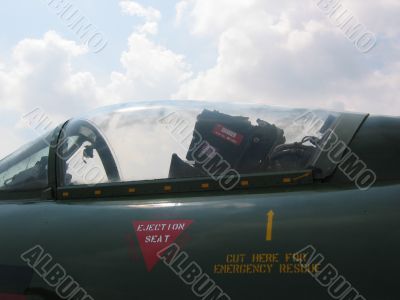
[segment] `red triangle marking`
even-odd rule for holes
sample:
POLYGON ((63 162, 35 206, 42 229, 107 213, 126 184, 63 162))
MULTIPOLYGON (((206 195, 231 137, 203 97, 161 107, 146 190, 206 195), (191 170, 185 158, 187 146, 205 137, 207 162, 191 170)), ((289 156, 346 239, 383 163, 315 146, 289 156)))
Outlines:
POLYGON ((161 220, 159 221, 134 221, 133 225, 146 265, 148 272, 150 272, 159 260, 157 253, 164 248, 175 242, 176 239, 192 224, 193 220, 161 220))

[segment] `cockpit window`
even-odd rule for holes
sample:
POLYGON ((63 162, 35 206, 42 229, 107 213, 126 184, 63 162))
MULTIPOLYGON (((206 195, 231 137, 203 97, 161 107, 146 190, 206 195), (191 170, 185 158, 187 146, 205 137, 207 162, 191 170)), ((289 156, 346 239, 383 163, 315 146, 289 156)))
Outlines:
POLYGON ((59 161, 58 165, 62 181, 62 186, 77 185, 92 185, 100 183, 113 182, 119 182, 120 180, 118 169, 113 155, 111 149, 102 133, 90 122, 86 120, 76 120, 69 123, 63 133, 62 140, 58 147, 57 154, 59 161))
POLYGON ((232 171, 242 174, 295 171, 311 168, 315 157, 318 153, 318 144, 322 142, 326 136, 328 129, 332 128, 340 114, 319 110, 315 111, 286 109, 264 106, 202 103, 198 102, 164 103, 125 105, 99 110, 88 116, 70 121, 66 128, 65 147, 70 148, 62 162, 62 182, 64 186, 74 185, 166 179, 224 176, 232 171))
POLYGON ((48 160, 50 145, 50 140, 51 134, 37 139, 9 156, 0 161, 0 191, 10 191, 37 190, 46 188, 48 185, 48 160))

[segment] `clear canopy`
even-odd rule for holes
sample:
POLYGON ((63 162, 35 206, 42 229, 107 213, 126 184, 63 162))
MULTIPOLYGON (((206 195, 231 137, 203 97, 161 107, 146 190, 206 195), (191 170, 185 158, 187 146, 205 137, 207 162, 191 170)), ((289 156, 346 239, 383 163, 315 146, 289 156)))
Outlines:
POLYGON ((50 140, 51 134, 38 138, 7 157, 0 161, 0 190, 33 190, 46 188, 48 184, 48 160, 50 145, 50 140))
POLYGON ((65 153, 61 169, 62 183, 67 186, 73 185, 136 181, 175 178, 210 177, 236 173, 245 174, 302 170, 309 167, 317 151, 317 145, 323 138, 327 130, 333 126, 339 114, 320 110, 291 109, 263 106, 225 103, 185 102, 172 101, 129 104, 103 108, 83 117, 71 120, 66 127, 65 153))
MULTIPOLYGON (((321 110, 314 111, 242 104, 174 101, 152 102, 118 105, 97 110, 90 114, 69 121, 60 136, 56 152, 59 185, 63 186, 78 185, 90 185, 102 183, 204 177, 219 177, 231 175, 295 171, 311 168, 319 149, 318 145, 323 142, 329 129, 334 127, 340 114, 321 110)), ((24 190, 45 188, 48 184, 49 148, 54 131, 50 135, 40 138, 0 161, 0 190, 24 190)))

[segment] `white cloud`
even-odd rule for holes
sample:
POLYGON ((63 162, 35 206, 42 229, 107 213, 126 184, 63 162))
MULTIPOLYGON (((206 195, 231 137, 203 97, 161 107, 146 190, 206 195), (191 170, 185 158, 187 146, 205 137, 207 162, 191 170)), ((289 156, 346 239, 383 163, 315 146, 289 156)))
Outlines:
POLYGON ((159 21, 161 18, 161 12, 158 10, 152 7, 145 7, 138 3, 134 1, 126 0, 124 0, 119 2, 119 4, 123 13, 128 15, 141 17, 145 18, 146 21, 159 21))
POLYGON ((400 32, 400 19, 391 17, 400 13, 400 6, 389 0, 383 3, 368 0, 361 3, 350 0, 342 1, 366 27, 377 34, 380 43, 371 53, 364 55, 359 52, 340 29, 335 27, 329 19, 317 6, 317 1, 300 1, 285 0, 281 1, 249 0, 228 1, 194 0, 187 14, 192 21, 191 30, 193 34, 207 36, 218 43, 218 58, 215 66, 198 73, 193 79, 183 84, 180 90, 175 96, 182 99, 237 100, 304 107, 313 106, 388 114, 400 114, 399 101, 394 99, 400 93, 398 64, 400 60, 398 52, 399 43, 394 40, 386 41, 382 37, 393 36, 398 37, 400 32), (389 16, 388 22, 384 22, 385 16, 389 16))
POLYGON ((163 46, 156 43, 149 38, 148 35, 155 35, 158 31, 158 22, 161 18, 161 13, 157 10, 151 7, 144 8, 142 5, 132 1, 121 1, 120 4, 122 11, 130 11, 130 14, 144 17, 146 19, 144 25, 137 27, 128 40, 128 49, 121 54, 121 63, 124 69, 123 73, 114 71, 111 75, 110 83, 105 90, 105 94, 108 99, 119 102, 137 100, 169 99, 172 94, 178 91, 181 84, 191 77, 191 68, 182 55, 177 54, 163 46))
POLYGON ((176 13, 175 23, 176 25, 180 25, 188 8, 189 4, 189 0, 182 0, 177 3, 175 7, 176 13))
POLYGON ((4 127, 0 128, 0 135, 3 141, 7 141, 8 142, 3 142, 0 151, 0 160, 6 156, 7 155, 18 149, 18 147, 23 145, 26 141, 22 137, 17 134, 16 135, 17 129, 14 127, 4 127))
POLYGON ((154 22, 147 22, 141 26, 137 27, 137 32, 139 33, 152 35, 156 35, 158 32, 158 23, 154 22))
POLYGON ((129 0, 123 0, 119 2, 119 4, 122 13, 127 15, 140 17, 144 19, 145 23, 141 25, 136 28, 136 32, 147 35, 156 35, 158 32, 158 26, 161 19, 162 15, 160 11, 150 6, 149 7, 145 7, 137 2, 129 0))
POLYGON ((129 37, 129 49, 122 54, 121 58, 121 62, 125 70, 125 73, 114 72, 111 77, 111 83, 107 89, 108 94, 116 99, 116 101, 124 101, 140 99, 142 100, 151 99, 169 99, 172 94, 177 91, 182 83, 191 76, 190 67, 185 61, 184 57, 173 52, 162 46, 156 44, 142 34, 134 33, 129 37))
MULTIPOLYGON (((121 54, 121 64, 124 72, 111 72, 109 82, 101 86, 97 83, 96 74, 77 68, 75 63, 78 57, 86 55, 88 51, 87 47, 79 45, 75 42, 64 39, 54 31, 49 31, 40 39, 25 39, 19 42, 14 48, 9 62, 0 62, 0 114, 6 114, 9 110, 20 117, 38 107, 48 115, 54 125, 73 116, 102 105, 134 100, 155 99, 169 99, 171 95, 179 89, 179 85, 191 75, 189 66, 185 61, 184 57, 152 41, 147 35, 157 35, 158 23, 161 17, 160 12, 150 7, 144 8, 133 1, 121 1, 122 11, 132 15, 138 15, 146 19, 143 25, 137 27, 128 40, 128 49, 121 54)), ((21 119, 14 116, 12 129, 8 123, 6 132, 24 131, 21 127, 21 119)), ((10 140, 10 149, 16 149, 16 143, 24 139, 16 138, 10 140)), ((4 146, 0 151, 0 156, 4 156, 9 149, 4 146)), ((4 131, 2 136, 8 136, 4 131)))
MULTIPOLYGON (((158 27, 162 17, 161 12, 153 7, 147 7, 133 1, 124 0, 119 2, 122 13, 143 18, 143 24, 135 29, 128 39, 127 48, 120 56, 122 70, 112 72, 108 81, 100 85, 96 74, 78 67, 76 61, 87 54, 88 49, 64 38, 51 30, 40 39, 23 39, 13 49, 10 61, 0 60, 0 113, 5 115, 11 110, 21 115, 39 106, 58 121, 100 105, 125 101, 169 98, 233 101, 237 100, 298 107, 314 106, 395 115, 400 115, 400 102, 397 98, 400 91, 400 6, 398 1, 388 0, 377 2, 373 0, 358 1, 352 0, 342 0, 343 4, 378 37, 378 45, 367 56, 359 53, 341 30, 335 27, 313 0, 306 1, 284 0, 280 1, 264 0, 184 0, 176 2, 175 24, 186 24, 193 40, 199 39, 218 45, 215 65, 193 75, 191 66, 184 55, 179 54, 157 42, 158 27)), ((14 132, 10 125, 3 125, 9 127, 1 132, 12 143, 19 142, 19 138, 11 138, 7 132, 14 132)), ((4 147, 0 154, 4 154, 4 147)))
POLYGON ((63 39, 57 33, 50 31, 44 35, 43 39, 26 39, 19 42, 12 52, 12 61, 8 63, 0 74, 0 86, 4 87, 1 96, 3 106, 12 108, 24 113, 35 107, 39 106, 56 116, 60 115, 65 116, 72 115, 89 107, 94 104, 96 91, 96 83, 93 75, 87 72, 82 72, 74 71, 72 65, 72 60, 81 55, 87 53, 87 48, 78 45, 74 42, 63 39))
POLYGON ((87 53, 88 49, 73 42, 63 39, 55 32, 49 31, 40 39, 25 39, 19 42, 12 51, 11 60, 5 64, 0 72, 0 113, 5 116, 10 116, 7 125, 2 126, 2 137, 7 139, 8 143, 7 147, 2 147, 0 154, 4 155, 11 149, 17 148, 27 135, 27 131, 21 128, 21 119, 23 115, 38 107, 46 111, 54 126, 70 117, 95 106, 99 104, 97 97, 98 88, 93 75, 88 72, 75 71, 72 66, 72 61, 76 58, 87 53))

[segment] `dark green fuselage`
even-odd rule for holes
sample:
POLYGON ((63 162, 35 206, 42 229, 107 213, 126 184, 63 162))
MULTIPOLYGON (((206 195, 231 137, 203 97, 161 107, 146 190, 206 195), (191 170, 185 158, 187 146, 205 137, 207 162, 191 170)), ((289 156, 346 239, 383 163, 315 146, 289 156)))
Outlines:
MULTIPOLYGON (((306 272, 301 272, 289 255, 311 245, 325 257, 325 264, 331 263, 366 300, 398 300, 398 279, 400 244, 400 229, 399 130, 399 119, 369 117, 349 146, 377 174, 378 182, 366 191, 359 190, 338 170, 328 179, 303 185, 231 192, 203 192, 169 195, 91 199, 61 200, 1 200, 0 205, 0 223, 1 231, 0 266, 28 266, 19 255, 38 244, 54 258, 47 268, 58 262, 93 299, 204 299, 192 293, 192 286, 185 283, 160 259, 150 271, 147 267, 134 222, 144 221, 191 220, 191 224, 182 231, 175 241, 189 257, 180 267, 183 271, 186 265, 194 260, 231 299, 332 299, 327 289, 306 272), (272 236, 267 238, 269 228, 272 236)), ((54 288, 49 285, 35 272, 25 292, 42 296, 36 299, 58 299, 54 288)))

